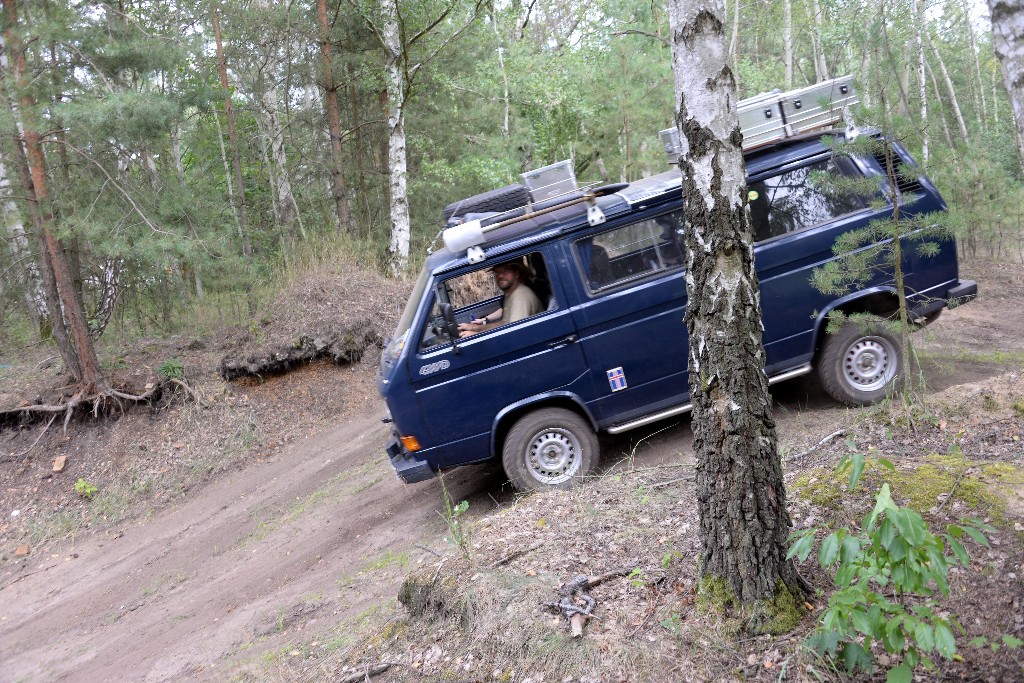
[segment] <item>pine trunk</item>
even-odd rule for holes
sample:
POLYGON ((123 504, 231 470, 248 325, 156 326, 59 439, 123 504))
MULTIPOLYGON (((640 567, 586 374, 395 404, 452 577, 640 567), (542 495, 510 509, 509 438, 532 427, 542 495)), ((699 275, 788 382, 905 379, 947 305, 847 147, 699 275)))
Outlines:
POLYGON ((2 0, 8 23, 4 33, 4 42, 18 97, 18 105, 15 114, 22 139, 15 142, 27 203, 36 228, 41 250, 41 263, 47 286, 51 291, 50 308, 55 330, 59 327, 66 330, 66 337, 57 339, 66 367, 86 393, 106 391, 107 384, 97 358, 80 300, 76 293, 74 280, 67 261, 64 247, 54 233, 54 218, 48 197, 45 159, 40 142, 40 135, 32 117, 35 105, 31 92, 24 51, 19 37, 14 33, 18 24, 16 0, 2 0))
POLYGON ((680 160, 686 221, 686 239, 690 389, 693 406, 694 447, 697 457, 696 485, 700 524, 701 551, 699 565, 702 578, 725 581, 741 603, 748 604, 772 598, 782 589, 798 594, 801 583, 791 562, 785 559, 790 524, 764 363, 758 280, 754 268, 752 235, 746 201, 745 168, 740 146, 742 138, 736 113, 737 89, 726 55, 722 0, 671 0, 669 6, 673 37, 673 67, 676 81, 677 119, 683 150, 680 160))
POLYGON ((1024 86, 1024 4, 1009 0, 989 0, 993 38, 993 47, 1001 65, 1005 87, 1009 95, 1014 122, 1017 132, 1018 150, 1022 165, 1024 162, 1024 86))
POLYGON ((327 113, 328 130, 330 138, 332 161, 332 189, 334 197, 336 213, 339 225, 344 231, 351 231, 353 226, 349 209, 345 178, 339 103, 336 83, 333 75, 332 54, 326 4, 326 0, 317 0, 317 15, 321 53, 323 64, 323 87, 327 113))

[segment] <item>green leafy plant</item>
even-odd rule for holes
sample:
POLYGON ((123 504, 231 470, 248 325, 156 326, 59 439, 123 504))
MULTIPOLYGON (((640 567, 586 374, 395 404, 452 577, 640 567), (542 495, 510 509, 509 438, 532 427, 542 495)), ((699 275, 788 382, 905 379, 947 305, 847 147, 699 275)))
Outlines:
POLYGON ((630 580, 630 583, 633 587, 640 588, 644 587, 648 582, 645 574, 642 568, 636 567, 629 573, 627 578, 630 580))
POLYGON ((471 561, 469 546, 471 533, 460 517, 468 511, 469 505, 468 501, 464 500, 456 504, 449 493, 442 476, 441 480, 444 508, 440 513, 448 527, 449 533, 445 540, 450 544, 459 548, 468 561, 471 561))
POLYGON ((661 567, 666 570, 674 559, 682 559, 683 555, 677 551, 672 550, 665 554, 664 554, 661 560, 661 567))
POLYGON ((90 499, 97 493, 98 487, 80 477, 76 482, 74 487, 76 492, 83 498, 90 499))
MULTIPOLYGON (((954 616, 947 616, 938 609, 935 594, 948 595, 949 589, 947 577, 950 566, 969 564, 970 558, 962 542, 966 536, 987 547, 986 533, 993 529, 978 520, 968 520, 961 525, 948 525, 943 535, 932 534, 918 512, 895 504, 888 483, 884 483, 876 494, 874 507, 856 531, 841 528, 825 537, 818 547, 817 558, 821 568, 835 568, 835 590, 806 644, 819 653, 840 659, 849 673, 858 668, 870 673, 874 663, 872 648, 876 642, 900 662, 888 672, 887 680, 894 683, 909 682, 916 667, 934 668, 932 653, 952 659, 957 648, 954 630, 964 631, 954 616)), ((793 532, 788 557, 804 562, 813 550, 817 528, 793 532)), ((867 461, 863 454, 849 454, 837 469, 850 472, 851 491, 856 485, 867 461)), ((878 461, 891 468, 891 463, 878 461)))
POLYGON ((184 379, 184 365, 180 360, 174 357, 170 357, 159 366, 158 371, 161 375, 170 379, 184 379))

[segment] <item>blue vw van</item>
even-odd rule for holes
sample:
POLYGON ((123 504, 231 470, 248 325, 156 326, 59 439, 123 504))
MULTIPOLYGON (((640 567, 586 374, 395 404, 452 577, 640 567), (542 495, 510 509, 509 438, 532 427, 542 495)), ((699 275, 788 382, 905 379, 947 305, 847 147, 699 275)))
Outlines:
MULTIPOLYGON (((546 199, 522 185, 483 194, 445 210, 452 228, 445 247, 429 255, 379 366, 379 386, 394 433, 386 451, 397 473, 407 483, 433 477, 440 469, 500 458, 511 483, 520 490, 571 486, 598 466, 598 431, 618 433, 689 410, 688 343, 684 314, 687 298, 682 255, 683 222, 680 172, 673 170, 635 182, 561 193, 546 199), (508 262, 516 262, 540 304, 530 316, 460 339, 458 325, 493 315, 503 304, 490 269, 508 262)), ((838 236, 898 211, 904 216, 945 211, 946 205, 927 177, 900 178, 895 193, 890 192, 884 155, 837 156, 818 133, 791 136, 745 154, 763 317, 767 375, 772 383, 816 371, 828 394, 851 406, 876 402, 897 384, 901 367, 901 343, 887 328, 848 323, 836 334, 826 334, 827 316, 834 311, 892 316, 898 305, 891 272, 881 272, 840 297, 822 294, 811 285, 812 270, 835 258, 832 248, 838 236), (810 179, 818 174, 879 179, 877 197, 827 192, 810 179)), ((902 252, 907 303, 917 324, 933 321, 943 308, 975 297, 976 283, 959 279, 956 244, 951 238, 927 256, 910 247, 902 252)), ((898 163, 914 164, 906 150, 894 142, 888 146, 898 163)))

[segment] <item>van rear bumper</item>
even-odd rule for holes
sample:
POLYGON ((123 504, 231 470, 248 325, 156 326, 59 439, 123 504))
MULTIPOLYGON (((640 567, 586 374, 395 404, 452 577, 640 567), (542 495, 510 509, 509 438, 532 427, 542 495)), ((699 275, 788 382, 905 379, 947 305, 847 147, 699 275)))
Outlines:
POLYGON ((436 476, 436 472, 431 467, 428 462, 414 458, 402 445, 397 435, 393 435, 385 450, 396 473, 401 480, 406 483, 415 483, 425 481, 436 476))
POLYGON ((970 280, 960 280, 958 285, 950 289, 947 294, 948 307, 953 308, 976 298, 978 290, 976 281, 970 280))

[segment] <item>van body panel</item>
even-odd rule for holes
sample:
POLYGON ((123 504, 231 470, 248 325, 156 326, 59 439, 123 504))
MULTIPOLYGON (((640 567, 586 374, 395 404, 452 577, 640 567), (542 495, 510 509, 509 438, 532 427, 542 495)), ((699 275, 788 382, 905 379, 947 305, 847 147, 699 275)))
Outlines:
MULTIPOLYGON (((652 417, 684 410, 689 399, 685 274, 680 264, 660 257, 649 269, 643 262, 649 248, 607 250, 599 240, 616 230, 653 222, 682 210, 681 184, 671 171, 647 178, 597 200, 607 220, 588 225, 585 203, 561 208, 497 228, 482 246, 483 263, 472 264, 467 255, 440 250, 427 258, 428 282, 416 285, 420 296, 415 314, 402 314, 410 328, 398 331, 382 357, 378 385, 390 411, 395 435, 386 450, 400 477, 415 482, 440 469, 500 457, 503 437, 516 419, 535 408, 572 405, 597 430, 644 424, 652 417), (451 343, 426 335, 431 323, 437 326, 437 302, 446 283, 509 259, 520 259, 529 265, 532 255, 541 256, 551 299, 540 314, 451 343), (608 281, 597 282, 592 271, 599 250, 613 275, 608 281), (398 436, 414 436, 421 448, 409 453, 398 436)), ((748 184, 773 192, 770 207, 777 211, 787 192, 796 224, 763 234, 754 247, 764 329, 765 369, 770 378, 807 373, 824 340, 827 315, 834 310, 858 311, 897 296, 891 269, 879 260, 875 273, 843 296, 822 294, 811 283, 813 271, 837 257, 832 249, 841 234, 868 227, 874 219, 911 221, 916 215, 946 210, 944 201, 927 178, 901 182, 895 206, 879 157, 849 158, 844 172, 879 178, 879 197, 846 206, 826 195, 816 207, 809 188, 782 179, 804 177, 831 161, 829 149, 817 138, 809 138, 747 154, 748 184), (824 216, 806 223, 800 216, 824 216), (825 204, 840 210, 823 214, 825 204)), ((971 299, 977 294, 976 282, 959 280, 955 240, 941 241, 935 254, 925 255, 911 235, 903 237, 902 266, 911 314, 932 320, 951 298, 971 299)), ((491 294, 455 310, 456 322, 466 322, 498 308, 501 299, 491 294)), ((906 165, 914 162, 901 146, 892 144, 895 162, 906 165)), ((665 245, 653 231, 647 236, 652 254, 665 245)), ((485 219, 498 225, 508 213, 485 219)), ((750 192, 751 214, 758 196, 750 192)))

